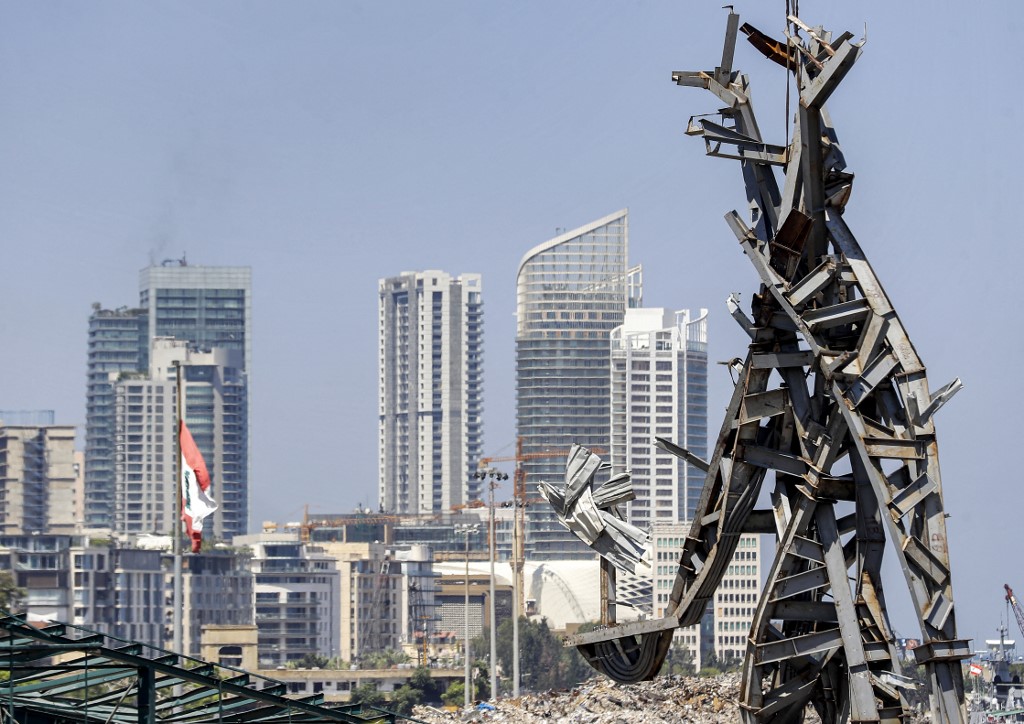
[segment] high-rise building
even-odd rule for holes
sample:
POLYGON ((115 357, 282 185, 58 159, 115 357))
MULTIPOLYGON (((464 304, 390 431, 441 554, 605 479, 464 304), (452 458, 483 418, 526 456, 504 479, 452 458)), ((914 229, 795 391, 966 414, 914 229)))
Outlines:
POLYGON ((172 337, 187 341, 200 350, 217 348, 241 351, 243 358, 243 370, 251 375, 252 312, 251 271, 250 267, 211 267, 187 265, 182 261, 143 268, 140 273, 140 306, 148 311, 150 343, 154 337, 172 337))
POLYGON ((146 310, 135 308, 103 309, 95 303, 89 320, 87 366, 87 399, 85 437, 84 504, 84 525, 93 528, 112 528, 114 524, 115 486, 115 444, 114 437, 115 415, 114 384, 122 374, 147 370, 148 363, 148 318, 146 310))
POLYGON ((233 536, 247 533, 247 496, 245 485, 247 398, 241 351, 216 348, 210 351, 198 351, 188 342, 171 338, 155 338, 150 353, 151 366, 148 374, 123 374, 114 387, 115 409, 115 481, 114 530, 127 534, 168 533, 177 517, 176 498, 177 451, 176 424, 177 408, 176 363, 181 365, 183 382, 183 415, 211 475, 212 495, 219 505, 206 527, 206 536, 230 540, 233 536))
POLYGON ((611 435, 610 458, 613 472, 630 471, 636 499, 626 505, 628 521, 643 529, 649 529, 654 522, 679 522, 693 519, 704 483, 704 472, 655 446, 654 437, 662 437, 702 458, 707 458, 707 309, 694 316, 688 309, 674 313, 662 308, 633 308, 626 312, 624 324, 611 332, 611 435))
POLYGON ((188 342, 191 349, 206 353, 222 350, 233 354, 230 364, 223 365, 223 377, 214 380, 214 368, 222 362, 203 361, 184 373, 190 383, 207 382, 206 386, 190 384, 186 399, 186 421, 203 455, 218 455, 213 463, 207 458, 215 488, 219 509, 214 520, 215 534, 225 539, 248 532, 250 469, 250 446, 248 402, 251 398, 252 352, 252 300, 251 269, 247 267, 209 267, 188 265, 183 261, 144 268, 140 273, 140 306, 148 310, 150 344, 156 337, 171 337, 188 342), (216 410, 214 397, 223 394, 223 410, 216 410), (223 440, 224 450, 215 449, 217 439, 223 440))
POLYGON ((46 425, 42 426, 26 426, 8 425, 0 421, 0 534, 10 535, 58 533, 72 533, 76 522, 74 504, 77 472, 74 456, 75 426, 46 425))
MULTIPOLYGON (((96 304, 90 317, 85 470, 85 524, 90 527, 109 527, 117 532, 126 519, 115 517, 140 502, 145 512, 146 501, 117 499, 116 479, 119 467, 132 452, 138 452, 139 440, 121 442, 135 446, 117 448, 115 386, 120 381, 144 379, 149 372, 151 350, 155 339, 174 337, 198 353, 229 352, 235 356, 231 366, 233 378, 225 395, 242 395, 229 403, 233 407, 229 416, 213 420, 202 410, 209 400, 195 399, 196 426, 211 424, 228 426, 217 433, 231 442, 218 463, 218 500, 222 508, 215 532, 224 537, 247 532, 250 483, 248 405, 251 374, 251 269, 243 267, 215 267, 189 266, 182 260, 144 268, 140 273, 140 306, 136 309, 102 310, 96 304)), ((139 416, 158 416, 147 402, 143 410, 123 408, 127 417, 122 420, 125 434, 152 435, 147 431, 126 432, 146 424, 139 416)), ((146 469, 122 467, 122 473, 156 473, 155 461, 145 461, 146 469)), ((130 528, 152 533, 151 520, 142 522, 143 513, 130 528)), ((190 380, 209 372, 209 364, 201 364, 205 369, 185 373, 190 380)), ((163 414, 173 414, 173 403, 164 403, 163 414)), ((158 515, 155 498, 149 502, 152 515, 158 515)), ((204 455, 214 453, 197 440, 204 455)), ((164 468, 163 475, 173 475, 173 468, 164 468)), ((162 384, 166 377, 152 378, 162 384)), ((136 459, 131 466, 144 463, 136 459)))
POLYGON ((379 503, 385 511, 401 514, 450 512, 451 507, 479 498, 481 482, 471 477, 482 454, 483 344, 482 278, 478 273, 454 277, 442 271, 406 272, 379 282, 379 503))
MULTIPOLYGON (((523 464, 529 489, 541 481, 563 481, 567 451, 574 442, 593 448, 607 448, 610 436, 610 332, 621 325, 630 299, 627 259, 628 246, 627 211, 622 210, 536 246, 523 257, 517 273, 517 321, 516 354, 517 428, 526 460, 523 464)), ((560 525, 548 506, 536 505, 526 508, 526 558, 542 560, 593 557, 594 553, 560 525)))

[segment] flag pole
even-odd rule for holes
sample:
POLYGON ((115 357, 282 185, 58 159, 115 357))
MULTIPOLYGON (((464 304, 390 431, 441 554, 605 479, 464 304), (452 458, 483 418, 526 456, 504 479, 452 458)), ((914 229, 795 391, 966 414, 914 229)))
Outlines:
POLYGON ((173 562, 173 651, 180 656, 183 652, 183 591, 182 568, 181 519, 181 500, 182 458, 181 433, 183 414, 182 368, 180 361, 175 361, 177 390, 176 395, 177 417, 177 439, 176 478, 172 487, 171 503, 173 512, 171 526, 173 562))

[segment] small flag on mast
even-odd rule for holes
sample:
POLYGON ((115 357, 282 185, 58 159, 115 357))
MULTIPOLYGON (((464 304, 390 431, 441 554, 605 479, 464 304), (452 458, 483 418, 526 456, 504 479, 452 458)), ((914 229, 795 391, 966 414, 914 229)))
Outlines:
POLYGON ((180 420, 179 431, 182 461, 181 497, 182 501, 181 515, 191 540, 191 549, 194 554, 200 550, 203 521, 217 510, 217 503, 209 496, 210 478, 203 458, 183 419, 180 420))

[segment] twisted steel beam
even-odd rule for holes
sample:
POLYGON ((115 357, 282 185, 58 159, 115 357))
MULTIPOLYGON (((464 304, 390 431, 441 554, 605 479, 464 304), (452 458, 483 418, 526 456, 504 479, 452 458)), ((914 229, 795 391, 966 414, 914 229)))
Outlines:
POLYGON ((900 562, 924 641, 913 653, 930 680, 933 721, 966 722, 961 660, 971 657, 968 642, 957 637, 934 414, 961 386, 957 379, 932 394, 923 365, 890 301, 842 215, 853 183, 825 105, 862 53, 849 32, 837 37, 792 17, 787 42, 774 41, 729 13, 722 64, 711 71, 672 73, 676 84, 710 90, 724 106, 717 119, 691 117, 686 133, 704 138, 708 155, 739 160, 752 215, 748 222, 733 210, 725 218, 761 281, 748 315, 730 298, 730 311, 751 339, 711 460, 704 463, 666 439, 657 444, 708 471, 703 494, 681 553, 669 614, 660 620, 615 624, 567 639, 600 671, 623 683, 652 678, 661 667, 675 628, 700 621, 744 532, 775 533, 776 554, 753 619, 743 669, 741 708, 745 724, 802 722, 808 705, 825 721, 906 723, 910 715, 904 691, 913 683, 902 674, 885 605, 881 567, 887 539, 900 562), (800 95, 791 144, 777 147, 762 140, 750 98, 750 79, 732 68, 737 32, 744 32, 757 49, 792 72, 800 95), (771 509, 754 509, 767 481, 771 481, 771 509), (775 171, 784 172, 781 189, 775 171))

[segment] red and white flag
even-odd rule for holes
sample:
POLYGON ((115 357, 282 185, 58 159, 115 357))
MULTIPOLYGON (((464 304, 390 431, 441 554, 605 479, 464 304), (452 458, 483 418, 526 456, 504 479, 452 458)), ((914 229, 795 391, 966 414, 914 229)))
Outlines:
POLYGON ((969 672, 971 676, 979 676, 983 673, 983 669, 981 665, 976 663, 971 663, 970 665, 969 672))
POLYGON ((199 552, 201 544, 201 535, 204 520, 217 510, 217 503, 209 496, 210 478, 203 458, 183 419, 179 427, 180 444, 182 453, 182 478, 181 483, 182 517, 191 540, 191 549, 193 553, 199 552))

